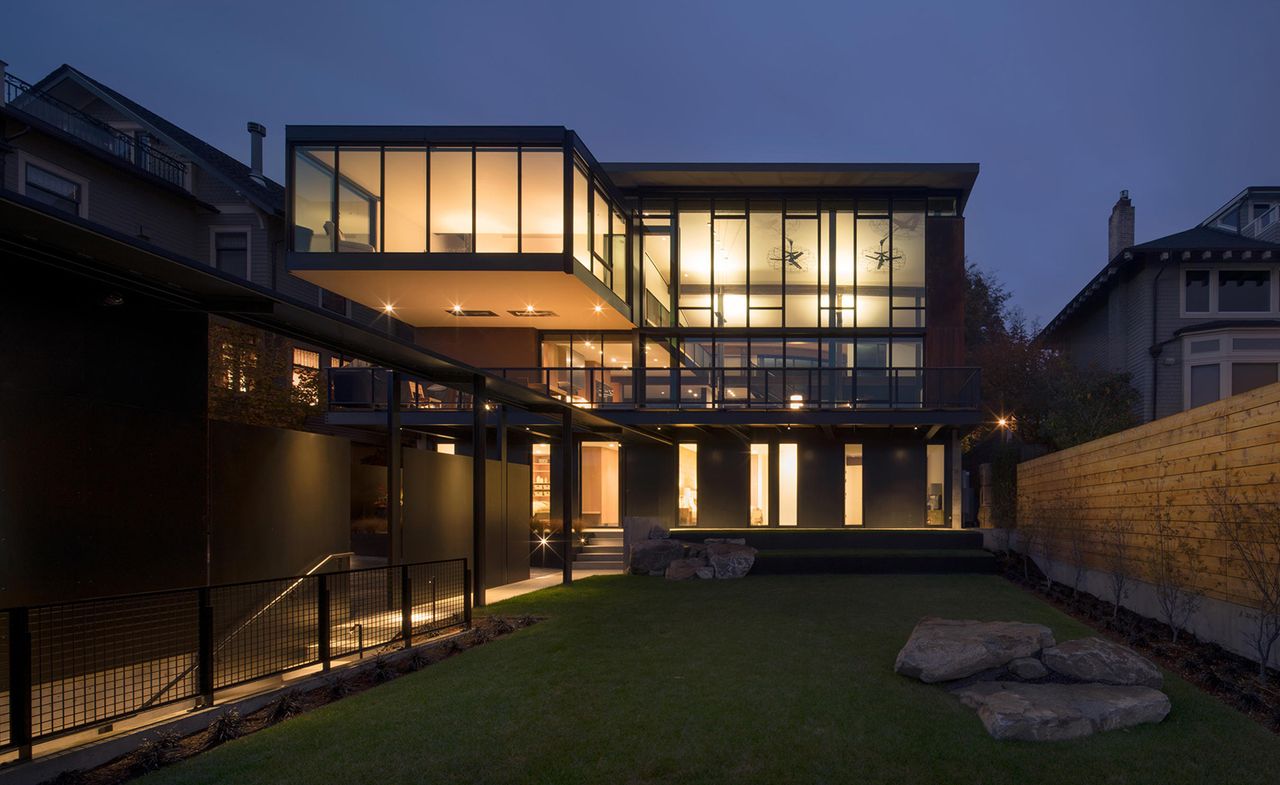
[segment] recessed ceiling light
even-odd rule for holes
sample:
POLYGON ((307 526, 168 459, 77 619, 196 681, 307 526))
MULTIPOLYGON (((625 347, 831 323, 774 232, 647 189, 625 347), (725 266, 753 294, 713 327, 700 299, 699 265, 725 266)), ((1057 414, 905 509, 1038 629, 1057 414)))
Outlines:
POLYGON ((390 314, 395 311, 395 306, 391 303, 384 303, 383 308, 384 313, 390 314))
POLYGON ((593 308, 594 313, 598 315, 603 313, 603 307, 599 304, 595 304, 593 308))

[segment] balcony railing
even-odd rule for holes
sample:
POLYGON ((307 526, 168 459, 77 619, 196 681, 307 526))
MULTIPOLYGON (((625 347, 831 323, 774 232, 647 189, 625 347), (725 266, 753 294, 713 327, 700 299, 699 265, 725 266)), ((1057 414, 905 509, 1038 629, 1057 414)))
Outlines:
POLYGON ((13 75, 6 73, 4 79, 5 100, 8 107, 26 114, 111 155, 129 162, 141 169, 174 185, 185 188, 186 176, 186 165, 173 157, 42 91, 13 75))
MULTIPOLYGON (((711 409, 792 410, 976 410, 980 402, 980 374, 977 368, 754 368, 732 367, 683 368, 651 368, 643 370, 643 390, 636 369, 618 367, 491 368, 493 374, 567 402, 587 408, 669 410, 711 409)), ((329 370, 330 405, 335 410, 386 409, 389 372, 373 368, 346 368, 329 370)), ((447 388, 409 380, 402 383, 400 394, 404 410, 453 410, 470 408, 470 395, 447 388)))

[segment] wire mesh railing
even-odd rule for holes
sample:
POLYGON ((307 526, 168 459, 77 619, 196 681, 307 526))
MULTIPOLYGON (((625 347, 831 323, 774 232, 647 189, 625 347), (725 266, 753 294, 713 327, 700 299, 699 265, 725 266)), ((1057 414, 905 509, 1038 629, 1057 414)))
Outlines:
POLYGON ((305 575, 294 577, 0 610, 0 749, 17 747, 27 752, 33 742, 111 722, 185 699, 211 704, 215 691, 299 668, 320 665, 392 646, 408 646, 418 639, 470 623, 469 573, 465 558, 305 575))

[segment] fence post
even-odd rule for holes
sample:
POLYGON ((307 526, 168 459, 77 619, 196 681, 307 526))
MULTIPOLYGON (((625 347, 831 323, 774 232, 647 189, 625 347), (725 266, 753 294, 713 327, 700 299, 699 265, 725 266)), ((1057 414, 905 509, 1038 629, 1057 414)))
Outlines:
POLYGON ((327 573, 319 573, 318 578, 317 609, 317 629, 318 655, 324 671, 330 670, 331 646, 330 593, 327 573))
POLYGON ((214 667, 213 612, 210 589, 206 587, 198 590, 198 686, 202 704, 209 707, 214 701, 214 667))
POLYGON ((402 564, 401 569, 401 593, 402 635, 404 642, 404 648, 412 647, 412 595, 409 568, 407 564, 402 564))
POLYGON ((9 611, 9 677, 10 703, 9 710, 10 742, 19 749, 19 760, 29 760, 31 756, 32 730, 31 726, 32 710, 32 643, 29 628, 29 613, 27 608, 18 608, 9 611))
POLYGON ((465 628, 470 629, 472 618, 471 585, 471 572, 467 565, 465 558, 463 561, 463 578, 464 622, 465 628))

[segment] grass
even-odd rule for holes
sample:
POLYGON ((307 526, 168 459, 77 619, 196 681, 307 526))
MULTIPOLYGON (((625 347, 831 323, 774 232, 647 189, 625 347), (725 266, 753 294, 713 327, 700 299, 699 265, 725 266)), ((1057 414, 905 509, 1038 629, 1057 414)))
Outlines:
POLYGON ((974 715, 943 690, 893 674, 894 656, 921 615, 1020 620, 1048 624, 1060 640, 1091 634, 1088 628, 996 576, 846 576, 756 576, 740 581, 677 582, 626 576, 596 577, 493 605, 494 614, 538 613, 549 618, 533 627, 148 776, 144 783, 482 782, 487 783, 895 783, 918 782, 1013 783, 1272 783, 1280 767, 1280 738, 1177 678, 1165 675, 1174 710, 1164 723, 1062 743, 994 742, 974 715))

